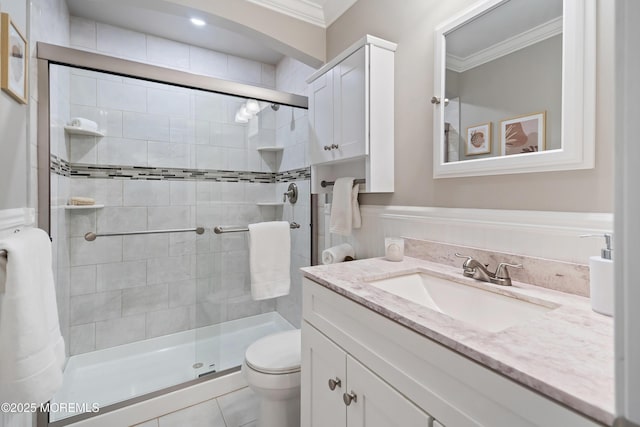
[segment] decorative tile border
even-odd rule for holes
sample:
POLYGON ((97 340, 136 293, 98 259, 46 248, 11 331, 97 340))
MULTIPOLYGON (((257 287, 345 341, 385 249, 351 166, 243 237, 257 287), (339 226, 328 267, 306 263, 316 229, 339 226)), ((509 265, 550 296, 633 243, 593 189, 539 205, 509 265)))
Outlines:
POLYGON ((65 160, 58 157, 52 154, 50 157, 50 171, 55 174, 63 176, 69 177, 71 173, 70 171, 70 167, 69 163, 65 160))
POLYGON ((283 182, 287 182, 301 180, 309 180, 311 176, 311 172, 310 167, 305 167, 307 168, 303 168, 282 172, 276 173, 275 181, 276 183, 283 182))
POLYGON ((70 163, 54 155, 51 155, 51 172, 63 176, 96 179, 120 179, 143 180, 184 180, 228 182, 275 183, 310 179, 310 167, 275 173, 266 172, 186 169, 129 166, 95 165, 70 163))

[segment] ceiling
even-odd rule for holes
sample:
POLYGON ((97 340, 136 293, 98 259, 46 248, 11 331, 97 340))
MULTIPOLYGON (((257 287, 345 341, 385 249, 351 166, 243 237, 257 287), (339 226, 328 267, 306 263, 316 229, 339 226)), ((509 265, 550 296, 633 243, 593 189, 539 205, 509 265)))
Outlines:
MULTIPOLYGON (((66 0, 71 15, 88 19, 204 48, 231 54, 269 64, 277 64, 283 57, 282 53, 248 36, 234 31, 210 20, 205 27, 195 27, 189 20, 199 13, 189 8, 181 7, 166 0, 66 0)), ((324 28, 332 23, 358 0, 235 0, 249 2, 324 28)))

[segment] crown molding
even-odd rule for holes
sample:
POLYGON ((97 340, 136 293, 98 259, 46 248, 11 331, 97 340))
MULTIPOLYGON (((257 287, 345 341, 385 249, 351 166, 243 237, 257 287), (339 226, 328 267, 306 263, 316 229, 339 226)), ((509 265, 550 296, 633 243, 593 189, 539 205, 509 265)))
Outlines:
POLYGON ((252 3, 292 17, 326 29, 330 25, 358 0, 324 0, 320 1, 302 0, 247 0, 252 3))
POLYGON ((559 17, 519 34, 473 54, 463 58, 451 54, 447 54, 446 63, 446 68, 456 72, 463 72, 479 66, 552 37, 562 33, 563 25, 563 18, 559 17))
POLYGON ((326 29, 324 9, 319 4, 306 0, 249 0, 250 2, 275 11, 326 29))

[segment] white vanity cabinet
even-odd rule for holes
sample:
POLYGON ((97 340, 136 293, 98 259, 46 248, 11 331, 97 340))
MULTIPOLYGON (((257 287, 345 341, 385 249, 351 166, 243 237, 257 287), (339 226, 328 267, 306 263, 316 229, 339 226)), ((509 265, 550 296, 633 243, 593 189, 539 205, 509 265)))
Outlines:
POLYGON ((360 188, 365 192, 392 192, 394 175, 394 60, 395 44, 372 36, 366 36, 308 78, 309 88, 310 157, 312 168, 312 192, 317 193, 329 190, 320 186, 322 180, 333 181, 340 176, 353 176, 366 181, 360 188))
POLYGON ((302 426, 309 427, 387 427, 391 426, 428 427, 432 418, 352 357, 308 323, 304 322, 303 327, 303 363, 309 368, 303 371, 304 383, 310 386, 303 388, 303 397, 302 426))
POLYGON ((466 427, 472 426, 511 427, 536 426, 591 427, 599 424, 429 339, 424 336, 306 278, 303 282, 302 369, 301 411, 303 427, 382 426, 466 427), (343 400, 345 394, 355 394, 356 398, 347 406, 343 400), (338 383, 333 391, 329 386, 329 379, 338 383))

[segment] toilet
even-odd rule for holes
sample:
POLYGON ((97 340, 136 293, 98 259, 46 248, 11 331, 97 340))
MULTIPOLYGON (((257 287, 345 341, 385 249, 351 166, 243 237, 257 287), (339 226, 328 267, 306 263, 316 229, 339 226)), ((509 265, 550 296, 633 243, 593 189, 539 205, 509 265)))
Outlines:
POLYGON ((242 367, 242 371, 251 389, 255 392, 259 399, 260 405, 258 420, 258 427, 300 427, 300 390, 301 376, 300 372, 301 358, 301 331, 297 329, 269 335, 258 340, 248 347, 242 367))

